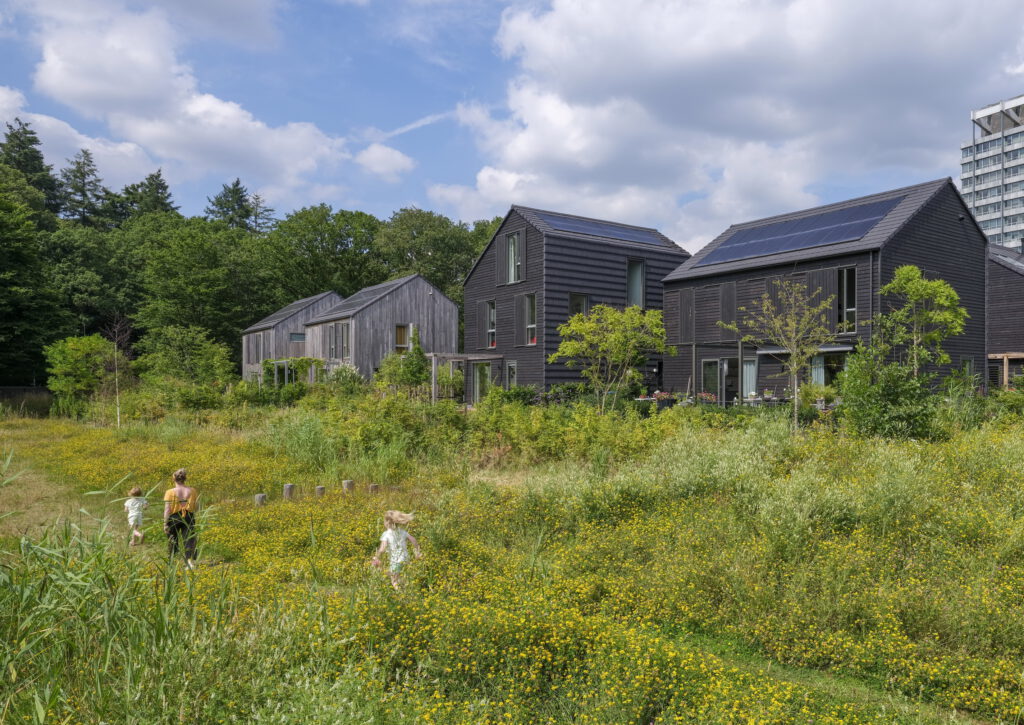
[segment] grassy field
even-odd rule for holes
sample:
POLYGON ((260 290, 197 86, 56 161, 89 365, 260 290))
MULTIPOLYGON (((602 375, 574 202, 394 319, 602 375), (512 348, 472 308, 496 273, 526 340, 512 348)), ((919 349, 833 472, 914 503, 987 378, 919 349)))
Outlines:
POLYGON ((1024 426, 995 425, 936 444, 859 441, 821 430, 792 438, 783 421, 767 418, 726 425, 666 418, 672 429, 644 453, 614 461, 577 458, 519 467, 468 467, 457 460, 431 462, 374 494, 342 494, 339 479, 354 474, 285 445, 269 445, 264 431, 243 432, 171 422, 118 430, 63 421, 19 419, 0 420, 0 445, 31 471, 7 487, 1 510, 30 510, 0 521, 6 535, 0 590, 0 722, 653 723, 1016 723, 1024 709, 1024 521, 1024 426), (170 472, 185 464, 205 500, 200 570, 187 573, 163 561, 156 505, 170 472), (407 588, 397 594, 368 563, 387 507, 416 512, 411 531, 423 542, 425 557, 409 567, 407 588), (124 546, 119 498, 135 482, 151 492, 150 544, 131 551, 124 546), (305 495, 296 502, 280 502, 280 484, 295 481, 305 495), (261 490, 272 494, 272 504, 255 510, 248 496, 261 490), (59 516, 67 523, 40 536, 38 523, 59 516), (77 513, 82 504, 110 529, 77 513), (316 484, 329 486, 323 500, 311 496, 316 484))

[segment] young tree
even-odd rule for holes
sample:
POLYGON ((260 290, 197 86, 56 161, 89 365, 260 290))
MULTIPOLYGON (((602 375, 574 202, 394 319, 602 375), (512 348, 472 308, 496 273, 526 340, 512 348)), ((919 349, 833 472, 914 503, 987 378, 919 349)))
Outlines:
POLYGON ((642 377, 641 370, 649 355, 675 351, 665 345, 666 336, 661 310, 643 310, 635 306, 621 310, 605 305, 595 305, 588 314, 576 314, 557 328, 562 339, 558 349, 547 359, 550 364, 564 359, 568 367, 580 366, 583 377, 589 381, 599 398, 601 412, 605 411, 611 395, 611 406, 615 404, 620 389, 627 384, 642 377))
POLYGON ((230 184, 223 184, 220 192, 212 198, 206 197, 209 204, 205 210, 206 218, 212 221, 223 221, 230 227, 247 231, 253 231, 253 222, 256 212, 250 194, 238 177, 230 184))
POLYGON ((765 293, 749 308, 739 308, 742 318, 735 324, 718 323, 724 328, 739 334, 743 341, 762 347, 768 345, 778 346, 786 352, 781 364, 789 377, 792 394, 794 431, 798 426, 800 375, 808 366, 812 358, 819 353, 820 347, 834 338, 829 322, 829 313, 832 308, 833 296, 820 299, 820 289, 809 294, 805 284, 790 280, 774 281, 775 289, 765 293))
POLYGON ((14 124, 6 123, 7 131, 3 140, 0 144, 0 164, 8 165, 24 174, 29 184, 44 194, 45 209, 52 214, 58 214, 61 210, 61 189, 59 180, 54 176, 52 166, 45 163, 43 155, 39 148, 41 144, 37 134, 19 118, 14 118, 14 124))
POLYGON ((146 335, 138 344, 138 349, 143 353, 136 362, 136 368, 143 378, 154 379, 172 378, 179 381, 202 385, 223 386, 235 376, 229 349, 223 344, 211 340, 207 331, 197 327, 183 327, 172 325, 155 329, 146 335))
POLYGON ((69 166, 61 170, 61 178, 63 185, 63 212, 65 217, 89 226, 96 226, 99 222, 101 208, 111 192, 104 187, 90 151, 83 148, 69 162, 69 166))
POLYGON ((911 264, 895 269, 893 280, 880 289, 881 295, 890 295, 897 306, 892 306, 880 324, 887 343, 892 349, 902 349, 915 377, 919 375, 923 366, 931 363, 939 365, 950 363, 949 355, 940 347, 943 341, 963 332, 968 313, 959 303, 959 296, 950 284, 943 279, 925 279, 920 269, 911 264))
POLYGON ((48 365, 49 376, 47 385, 57 398, 57 409, 70 414, 79 412, 83 402, 112 382, 115 363, 121 370, 126 369, 125 361, 113 343, 94 333, 90 336, 65 338, 45 347, 44 352, 48 365))

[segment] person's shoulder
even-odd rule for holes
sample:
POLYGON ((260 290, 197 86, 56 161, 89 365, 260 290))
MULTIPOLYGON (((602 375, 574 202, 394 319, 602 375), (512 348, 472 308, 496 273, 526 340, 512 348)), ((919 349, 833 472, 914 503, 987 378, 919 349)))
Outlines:
POLYGON ((172 501, 176 499, 176 498, 173 486, 172 488, 166 490, 163 497, 163 500, 168 501, 172 501))

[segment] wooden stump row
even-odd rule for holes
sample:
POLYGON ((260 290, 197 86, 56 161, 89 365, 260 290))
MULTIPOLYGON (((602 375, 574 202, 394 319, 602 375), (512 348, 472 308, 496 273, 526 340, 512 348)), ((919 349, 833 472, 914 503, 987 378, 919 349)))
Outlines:
MULTIPOLYGON (((285 501, 295 500, 297 496, 297 491, 296 484, 290 483, 283 484, 282 497, 285 501)), ((268 501, 268 493, 257 493, 254 497, 254 505, 258 507, 266 505, 268 501)), ((353 493, 356 489, 354 480, 347 479, 342 481, 342 490, 346 493, 353 493)), ((315 486, 315 497, 320 498, 324 497, 326 493, 326 486, 322 485, 315 486)), ((369 493, 374 494, 379 493, 381 489, 380 484, 370 483, 367 489, 369 493)))

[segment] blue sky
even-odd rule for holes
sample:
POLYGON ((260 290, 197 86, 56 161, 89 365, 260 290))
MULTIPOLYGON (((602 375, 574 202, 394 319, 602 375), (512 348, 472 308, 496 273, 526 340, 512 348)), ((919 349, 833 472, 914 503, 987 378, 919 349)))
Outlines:
POLYGON ((658 227, 692 252, 731 223, 958 173, 959 143, 970 136, 969 110, 1024 92, 1024 3, 1007 0, 970 4, 948 0, 558 0, 547 2, 454 0, 0 0, 0 122, 20 116, 38 130, 48 160, 58 168, 82 146, 92 150, 106 184, 117 189, 161 167, 185 213, 201 213, 208 197, 237 176, 281 214, 317 202, 386 216, 413 204, 469 221, 502 213, 514 202, 658 227))

